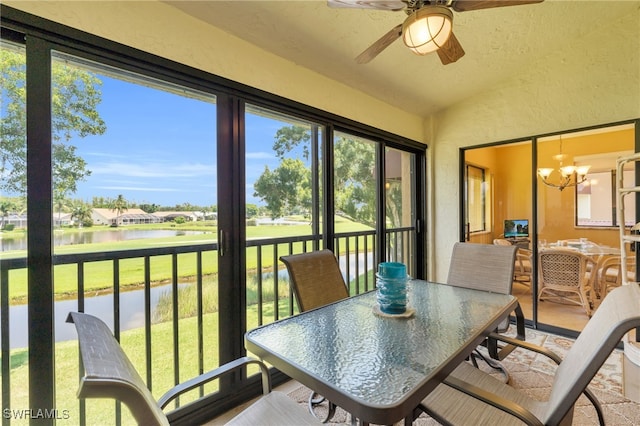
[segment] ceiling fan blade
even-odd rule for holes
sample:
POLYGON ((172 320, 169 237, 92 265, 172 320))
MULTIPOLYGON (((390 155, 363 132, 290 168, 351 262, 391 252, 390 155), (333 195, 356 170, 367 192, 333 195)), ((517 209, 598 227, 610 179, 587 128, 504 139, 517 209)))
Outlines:
POLYGON ((453 3, 452 7, 456 12, 460 12, 484 9, 491 8, 522 5, 540 3, 545 0, 457 0, 453 3))
POLYGON ((402 10, 407 7, 406 1, 400 0, 328 0, 327 2, 329 7, 340 8, 352 8, 367 9, 386 10, 395 11, 402 10))
POLYGON ((453 33, 452 32, 447 41, 441 48, 437 50, 438 55, 443 65, 455 62, 462 57, 465 53, 461 45, 453 33))
POLYGON ((356 62, 360 64, 364 64, 369 62, 401 36, 402 32, 402 24, 399 24, 388 32, 375 42, 368 48, 356 57, 356 62))

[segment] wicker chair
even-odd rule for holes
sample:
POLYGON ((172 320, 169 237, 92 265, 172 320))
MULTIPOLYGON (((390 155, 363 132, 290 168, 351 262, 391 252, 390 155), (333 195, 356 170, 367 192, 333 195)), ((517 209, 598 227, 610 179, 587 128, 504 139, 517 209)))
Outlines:
MULTIPOLYGON (((301 312, 317 308, 350 297, 336 258, 332 251, 325 249, 318 251, 279 257, 281 261, 286 265, 293 290, 301 312)), ((313 391, 309 398, 309 411, 316 416, 314 408, 325 401, 323 397, 317 397, 313 391)), ((326 423, 333 417, 336 407, 332 402, 328 402, 327 415, 321 420, 326 423)))
MULTIPOLYGON (((511 294, 512 290, 515 259, 517 248, 512 245, 492 245, 457 242, 454 246, 451 259, 447 282, 450 285, 506 294, 511 294)), ((509 373, 499 361, 503 360, 515 347, 510 344, 499 348, 495 339, 486 339, 482 345, 487 347, 491 359, 485 358, 479 351, 475 351, 471 359, 477 367, 476 358, 479 357, 492 367, 502 371, 507 381, 509 380, 509 373)), ((517 338, 521 340, 525 339, 524 315, 519 303, 515 311, 517 338)), ((509 327, 509 318, 505 318, 496 331, 505 332, 509 327)))
POLYGON ((592 309, 589 294, 592 290, 596 274, 588 274, 590 263, 592 271, 595 267, 592 259, 576 251, 561 248, 557 249, 545 249, 539 253, 539 287, 538 297, 540 301, 546 300, 581 305, 590 318, 592 314, 592 309))
MULTIPOLYGON (((621 256, 612 256, 605 259, 602 263, 598 271, 597 282, 593 285, 599 298, 602 299, 613 289, 622 285, 623 280, 622 279, 621 256)), ((636 260, 635 256, 627 256, 627 265, 628 277, 627 281, 632 282, 636 281, 635 276, 635 264, 636 260)))
POLYGON ((498 335, 493 336, 498 339, 548 357, 558 365, 553 378, 552 389, 548 400, 541 401, 507 385, 466 363, 462 364, 422 401, 418 408, 443 424, 466 425, 475 426, 483 424, 504 425, 526 424, 533 425, 570 425, 576 400, 583 394, 591 401, 596 409, 600 424, 604 426, 604 416, 598 401, 587 386, 626 333, 636 327, 640 327, 640 285, 628 284, 615 289, 608 295, 578 337, 563 359, 546 348, 498 335))

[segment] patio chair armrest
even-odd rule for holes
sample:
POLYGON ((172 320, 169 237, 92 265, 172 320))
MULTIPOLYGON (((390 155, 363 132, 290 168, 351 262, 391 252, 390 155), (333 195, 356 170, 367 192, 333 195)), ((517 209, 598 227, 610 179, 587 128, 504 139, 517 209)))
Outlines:
POLYGON ((525 408, 500 396, 457 378, 450 375, 445 379, 443 383, 457 390, 518 418, 529 425, 542 426, 543 424, 535 415, 525 408))
MULTIPOLYGON (((510 344, 510 345, 520 347, 546 356, 552 360, 558 365, 562 362, 562 358, 554 352, 543 347, 531 343, 495 333, 491 333, 488 337, 510 344)), ((585 388, 582 393, 592 402, 597 413, 600 425, 604 425, 604 418, 601 405, 599 401, 589 388, 585 388)))
POLYGON ((562 358, 558 355, 552 351, 543 347, 524 341, 506 336, 496 333, 491 332, 488 337, 514 346, 523 348, 546 356, 552 360, 558 365, 562 362, 562 358))
POLYGON ((165 393, 158 401, 159 406, 163 409, 174 399, 182 394, 195 388, 218 378, 223 375, 239 369, 251 364, 255 364, 259 366, 261 370, 263 393, 265 395, 271 391, 271 382, 268 367, 261 361, 257 359, 249 357, 242 357, 225 364, 187 381, 177 385, 165 393))

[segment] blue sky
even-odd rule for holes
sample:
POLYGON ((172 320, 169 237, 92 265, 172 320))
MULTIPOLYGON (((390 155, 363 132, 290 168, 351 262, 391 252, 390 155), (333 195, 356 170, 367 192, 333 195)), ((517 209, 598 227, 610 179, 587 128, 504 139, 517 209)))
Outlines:
MULTIPOLYGON (((206 101, 163 91, 153 88, 100 76, 102 82, 102 102, 97 108, 107 127, 106 134, 73 139, 71 143, 77 146, 77 154, 86 160, 92 173, 85 181, 78 184, 78 192, 70 197, 90 201, 95 196, 115 199, 120 193, 129 201, 140 203, 153 203, 166 206, 187 202, 196 205, 208 205, 217 204, 216 165, 216 107, 214 101, 206 101)), ((253 196, 252 184, 263 171, 266 164, 273 170, 279 162, 272 152, 273 135, 284 123, 255 115, 247 115, 247 203, 263 204, 253 196)))

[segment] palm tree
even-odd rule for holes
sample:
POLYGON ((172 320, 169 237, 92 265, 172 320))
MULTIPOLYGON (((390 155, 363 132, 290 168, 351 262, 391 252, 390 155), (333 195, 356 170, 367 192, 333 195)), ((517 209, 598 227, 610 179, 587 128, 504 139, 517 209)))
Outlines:
POLYGON ((64 209, 69 206, 70 201, 62 194, 58 193, 54 194, 54 202, 53 202, 55 210, 57 210, 58 216, 58 226, 62 227, 61 226, 61 216, 63 209, 64 209))
POLYGON ((1 201, 0 202, 0 214, 1 218, 0 225, 0 229, 4 229, 5 221, 11 211, 15 210, 16 208, 15 204, 12 201, 8 200, 3 200, 1 201))
POLYGON ((71 203, 70 209, 71 207, 71 216, 70 214, 71 219, 76 219, 78 223, 78 228, 82 227, 82 224, 86 222, 91 219, 91 215, 92 209, 89 205, 79 200, 76 200, 71 203))
POLYGON ((115 226, 117 227, 118 226, 119 218, 123 212, 128 210, 127 206, 128 202, 124 198, 122 194, 119 194, 117 198, 117 199, 112 202, 110 207, 111 211, 115 211, 117 216, 116 217, 115 226))

